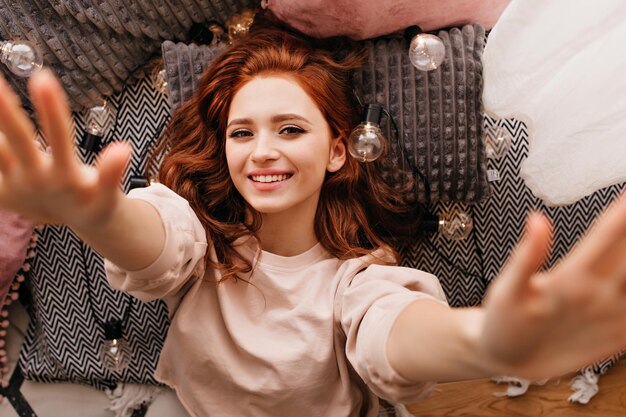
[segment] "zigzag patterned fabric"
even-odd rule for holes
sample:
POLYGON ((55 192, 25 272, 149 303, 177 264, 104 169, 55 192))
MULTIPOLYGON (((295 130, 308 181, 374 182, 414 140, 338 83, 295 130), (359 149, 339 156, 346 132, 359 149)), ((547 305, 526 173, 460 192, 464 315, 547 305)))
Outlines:
MULTIPOLYGON (((104 338, 103 330, 97 323, 94 315, 102 322, 112 319, 121 319, 128 305, 130 296, 110 288, 106 280, 102 258, 83 243, 66 227, 45 226, 40 234, 30 275, 32 306, 29 311, 30 321, 27 334, 20 355, 20 366, 26 378, 41 382, 69 381, 91 385, 101 389, 122 382, 157 384, 153 375, 168 326, 167 310, 163 302, 142 303, 137 300, 133 303, 124 333, 132 352, 132 360, 127 370, 120 374, 113 374, 103 368, 100 362, 98 350, 104 338)), ((127 174, 125 184, 128 191, 128 176, 144 170, 146 149, 162 124, 170 115, 165 95, 156 91, 145 78, 112 98, 110 104, 118 110, 117 128, 108 136, 107 140, 125 140, 132 144, 134 150, 131 168, 127 174)), ((78 147, 83 161, 94 163, 94 155, 78 147)), ((77 141, 83 129, 83 120, 76 114, 77 141)))

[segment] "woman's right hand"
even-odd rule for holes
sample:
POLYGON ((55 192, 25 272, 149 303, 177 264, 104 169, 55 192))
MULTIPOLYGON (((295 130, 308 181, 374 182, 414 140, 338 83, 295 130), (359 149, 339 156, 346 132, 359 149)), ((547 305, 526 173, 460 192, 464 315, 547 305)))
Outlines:
POLYGON ((75 153, 73 142, 74 133, 70 108, 62 87, 51 71, 45 69, 33 75, 28 84, 29 92, 41 130, 41 134, 49 145, 49 152, 43 152, 35 140, 35 127, 22 107, 19 99, 4 79, 0 78, 0 206, 16 212, 37 222, 68 225, 79 228, 96 228, 106 224, 123 195, 119 187, 130 153, 129 145, 121 143, 112 144, 101 152, 96 167, 87 166, 79 161, 75 153))

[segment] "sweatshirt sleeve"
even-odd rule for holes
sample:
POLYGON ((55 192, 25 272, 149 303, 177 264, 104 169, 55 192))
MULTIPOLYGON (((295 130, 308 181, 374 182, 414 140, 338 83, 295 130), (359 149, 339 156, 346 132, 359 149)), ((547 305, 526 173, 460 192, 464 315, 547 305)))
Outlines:
POLYGON ((394 266, 372 265, 363 271, 355 275, 351 282, 342 294, 341 324, 346 337, 346 355, 352 366, 372 391, 378 396, 392 402, 410 403, 429 395, 435 383, 416 383, 406 379, 394 370, 388 360, 386 348, 391 328, 400 312, 413 301, 420 298, 432 299, 447 305, 445 296, 437 277, 415 269, 394 266))
POLYGON ((143 301, 149 301, 160 298, 166 299, 171 310, 172 301, 167 298, 175 298, 187 288, 193 278, 202 278, 204 271, 204 257, 207 250, 207 242, 205 230, 187 201, 165 186, 157 183, 145 188, 134 189, 128 194, 129 198, 141 199, 153 205, 159 212, 165 232, 165 241, 163 250, 156 260, 150 265, 143 269, 134 271, 125 270, 105 259, 105 269, 109 283, 113 288, 125 291, 143 301))

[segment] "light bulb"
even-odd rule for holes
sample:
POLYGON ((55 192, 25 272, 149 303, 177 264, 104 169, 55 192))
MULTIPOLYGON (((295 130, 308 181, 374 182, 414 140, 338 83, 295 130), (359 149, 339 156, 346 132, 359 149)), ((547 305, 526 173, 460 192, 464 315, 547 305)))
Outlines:
POLYGON ((409 59, 416 68, 422 71, 430 71, 439 67, 445 59, 445 47, 443 42, 438 36, 430 34, 419 33, 411 39, 409 50, 409 59))
POLYGON ((458 210, 450 210, 439 218, 439 224, 438 231, 449 240, 462 240, 468 237, 473 227, 473 222, 471 217, 466 212, 458 210))
POLYGON ((123 339, 122 324, 120 320, 110 320, 104 324, 105 340, 100 350, 101 361, 103 366, 113 372, 119 372, 125 370, 129 365, 131 357, 131 352, 125 340, 123 339))
POLYGON ((210 23, 208 28, 212 34, 212 40, 209 44, 212 46, 228 45, 228 37, 224 27, 222 25, 215 23, 210 23))
POLYGON ((102 139, 115 123, 115 119, 116 111, 105 100, 103 103, 90 108, 86 110, 85 121, 85 131, 80 146, 83 148, 92 152, 97 152, 100 150, 102 139))
POLYGON ((512 146, 513 138, 509 131, 504 126, 498 125, 492 125, 485 128, 483 134, 483 142, 484 144, 486 157, 490 159, 497 159, 505 155, 512 146))
POLYGON ((237 41, 244 37, 248 34, 250 28, 254 20, 255 13, 251 10, 247 9, 238 14, 232 16, 227 25, 229 38, 230 38, 231 42, 237 41))
POLYGON ((23 40, 5 41, 0 42, 0 61, 7 65, 10 71, 21 77, 29 77, 37 71, 41 69, 43 64, 43 56, 39 48, 34 44, 29 41, 23 40))
POLYGON ((384 147, 384 136, 380 128, 380 122, 382 115, 382 107, 377 104, 368 104, 365 109, 363 117, 364 121, 355 127, 352 131, 348 139, 348 149, 351 156, 362 162, 372 162, 382 155, 384 147))
POLYGON ((358 125, 352 132, 349 138, 348 147, 351 155, 362 162, 371 162, 377 159, 382 154, 383 148, 383 144, 382 133, 380 129, 377 125, 370 122, 365 122, 358 125))
POLYGON ((166 70, 160 66, 156 66, 151 75, 152 84, 156 90, 163 94, 167 94, 167 89, 168 83, 166 70))
POLYGON ((109 105, 107 101, 103 101, 102 104, 97 105, 90 108, 87 111, 85 125, 86 123, 86 130, 90 133, 96 135, 103 136, 110 130, 114 123, 115 115, 115 110, 109 105))

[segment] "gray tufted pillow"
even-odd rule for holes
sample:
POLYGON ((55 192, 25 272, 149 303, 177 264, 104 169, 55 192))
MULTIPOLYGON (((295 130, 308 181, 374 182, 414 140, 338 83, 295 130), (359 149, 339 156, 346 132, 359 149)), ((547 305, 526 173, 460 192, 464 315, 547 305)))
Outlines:
POLYGON ((482 64, 481 59, 485 43, 485 30, 479 25, 470 25, 441 31, 436 34, 443 40, 446 50, 445 60, 437 70, 426 72, 418 70, 410 63, 407 52, 409 47, 404 39, 383 39, 365 42, 370 58, 368 64, 355 75, 355 84, 365 102, 381 104, 390 111, 398 127, 403 148, 399 148, 391 123, 386 123, 386 135, 391 144, 386 163, 386 175, 392 183, 398 184, 401 177, 398 172, 412 171, 405 157, 427 178, 431 192, 427 195, 424 181, 417 177, 418 193, 417 200, 421 202, 452 201, 475 202, 489 196, 490 190, 486 175, 486 168, 482 137, 483 118, 481 112, 482 76, 482 64))
MULTIPOLYGON (((17 0, 0 2, 0 39, 29 39, 41 49, 45 65, 50 67, 60 78, 75 111, 98 104, 105 98, 123 89, 125 85, 142 74, 140 70, 158 50, 163 40, 186 39, 189 28, 193 23, 213 20, 225 22, 234 14, 244 9, 259 6, 256 0, 182 0, 175 2, 167 0, 142 0, 138 1, 116 0, 17 0)), ((0 65, 0 72, 28 102, 24 80, 10 73, 4 65, 0 65)))
POLYGON ((197 85, 199 78, 203 71, 213 59, 217 55, 224 49, 221 48, 211 47, 204 45, 177 43, 166 41, 162 45, 162 54, 167 76, 168 100, 170 107, 172 113, 183 103, 189 99, 197 89, 197 85))

